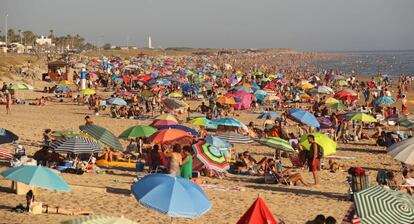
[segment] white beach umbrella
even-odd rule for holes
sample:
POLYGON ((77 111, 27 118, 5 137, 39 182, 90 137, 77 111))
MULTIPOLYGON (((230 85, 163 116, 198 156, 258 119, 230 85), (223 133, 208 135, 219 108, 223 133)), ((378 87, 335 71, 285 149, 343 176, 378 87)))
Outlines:
POLYGON ((409 139, 396 143, 387 148, 388 154, 389 154, 395 159, 404 163, 409 164, 414 164, 414 138, 409 138, 409 139))

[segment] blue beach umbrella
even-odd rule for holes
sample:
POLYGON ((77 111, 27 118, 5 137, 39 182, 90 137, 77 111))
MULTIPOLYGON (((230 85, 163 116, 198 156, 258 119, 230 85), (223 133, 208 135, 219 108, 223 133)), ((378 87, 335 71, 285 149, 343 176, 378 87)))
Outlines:
POLYGON ((395 101, 392 97, 386 96, 382 96, 380 97, 379 97, 373 100, 373 103, 378 106, 387 105, 389 105, 395 103, 395 101))
POLYGON ((314 115, 305 110, 301 109, 292 109, 288 110, 288 114, 289 114, 291 118, 298 122, 314 127, 320 127, 320 124, 314 115))
POLYGON ((204 140, 211 145, 212 145, 220 149, 227 149, 232 147, 232 145, 228 142, 218 137, 212 136, 207 136, 204 140))
POLYGON ((211 202, 209 201, 201 187, 189 180, 177 176, 164 174, 154 174, 152 175, 148 175, 144 177, 139 181, 135 183, 131 186, 131 190, 136 199, 144 206, 173 217, 183 217, 187 218, 198 217, 207 212, 211 207, 211 202))
POLYGON ((18 167, 14 167, 0 173, 4 177, 7 179, 23 183, 32 186, 34 186, 50 190, 62 191, 69 192, 70 190, 68 185, 56 172, 51 169, 45 167, 39 166, 20 166, 18 167))
POLYGON ((243 126, 241 122, 233 118, 219 118, 221 119, 216 119, 212 121, 218 125, 228 126, 239 127, 243 126))
POLYGON ((67 92, 71 90, 68 86, 59 86, 57 87, 56 87, 55 91, 60 92, 67 92))
POLYGON ((121 98, 113 97, 115 98, 110 98, 107 102, 110 104, 114 105, 125 106, 127 105, 127 102, 121 98))
POLYGON ((261 119, 267 119, 267 117, 269 117, 273 119, 280 118, 280 115, 274 112, 270 112, 267 111, 263 112, 256 118, 261 119))

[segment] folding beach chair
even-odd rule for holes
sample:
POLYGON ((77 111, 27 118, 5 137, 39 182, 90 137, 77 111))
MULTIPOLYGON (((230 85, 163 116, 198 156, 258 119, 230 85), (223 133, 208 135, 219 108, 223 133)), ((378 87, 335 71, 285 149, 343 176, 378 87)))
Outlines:
POLYGON ((295 168, 300 168, 304 169, 306 168, 306 164, 305 161, 301 158, 299 153, 291 153, 293 154, 289 154, 289 158, 292 164, 292 167, 295 168))

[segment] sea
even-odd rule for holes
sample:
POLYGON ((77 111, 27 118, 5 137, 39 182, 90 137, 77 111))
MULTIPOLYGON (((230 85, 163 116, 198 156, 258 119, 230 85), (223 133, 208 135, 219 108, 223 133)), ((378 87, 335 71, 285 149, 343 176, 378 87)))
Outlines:
POLYGON ((354 71, 355 74, 367 76, 371 76, 376 74, 379 72, 384 75, 394 77, 399 76, 402 74, 414 76, 414 50, 405 50, 401 51, 368 51, 346 52, 328 52, 342 55, 341 57, 330 60, 323 60, 315 61, 311 63, 317 67, 319 71, 330 69, 338 69, 341 73, 350 74, 354 71))

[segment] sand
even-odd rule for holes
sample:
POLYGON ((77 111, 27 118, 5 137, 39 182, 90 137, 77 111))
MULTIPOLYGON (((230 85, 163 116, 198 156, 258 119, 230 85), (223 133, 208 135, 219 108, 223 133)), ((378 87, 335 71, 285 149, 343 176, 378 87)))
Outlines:
MULTIPOLYGON (((213 204, 211 210, 201 217, 194 219, 175 219, 174 223, 235 223, 260 194, 274 215, 287 223, 304 223, 319 214, 323 214, 341 220, 351 203, 348 199, 346 178, 347 172, 331 173, 324 169, 320 174, 322 181, 321 185, 309 187, 299 186, 289 186, 278 184, 263 184, 263 177, 253 176, 230 175, 223 179, 202 178, 210 184, 216 184, 222 186, 241 186, 245 190, 238 192, 228 191, 206 190, 206 194, 213 204)), ((83 175, 62 174, 63 178, 71 185, 85 185, 90 187, 74 187, 70 193, 54 192, 40 189, 36 199, 52 206, 59 206, 67 208, 81 208, 92 210, 95 214, 102 215, 124 216, 139 223, 170 223, 169 217, 143 207, 137 201, 130 193, 130 184, 121 181, 132 181, 137 174, 136 172, 117 169, 111 169, 114 174, 101 174, 87 173, 83 175)), ((20 136, 20 142, 27 150, 29 155, 38 150, 44 128, 50 128, 56 130, 67 128, 77 129, 79 125, 83 124, 85 115, 91 115, 95 123, 107 128, 117 135, 130 126, 141 124, 147 124, 151 121, 126 120, 110 118, 107 112, 97 116, 93 115, 86 106, 79 106, 71 102, 60 103, 48 102, 46 106, 13 105, 11 115, 6 115, 4 106, 0 106, 0 127, 11 130, 20 136)), ((370 182, 374 184, 377 170, 385 168, 397 171, 401 168, 400 163, 392 159, 386 152, 384 148, 375 146, 373 141, 361 141, 356 144, 338 144, 337 155, 357 157, 351 161, 339 161, 347 167, 360 166, 367 170, 370 176, 370 182)), ((57 223, 74 217, 64 215, 48 214, 35 215, 12 213, 10 209, 20 203, 25 203, 25 196, 11 193, 9 189, 11 182, 0 177, 0 223, 57 223)), ((249 150, 257 159, 266 156, 272 156, 273 150, 255 143, 254 145, 238 145, 234 148, 239 152, 249 150)), ((255 121, 258 125, 263 121, 254 119, 257 115, 249 113, 243 113, 237 118, 244 122, 255 121)), ((27 98, 39 97, 46 94, 34 91, 24 93, 27 98)), ((298 170, 308 182, 312 182, 312 174, 304 170, 298 170)), ((7 161, 2 160, 0 164, 0 170, 6 170, 7 161)), ((38 81, 35 85, 37 90, 42 89, 45 83, 38 81)), ((291 166, 289 159, 283 159, 283 165, 291 166)), ((12 145, 2 145, 2 147, 12 150, 12 145)))

